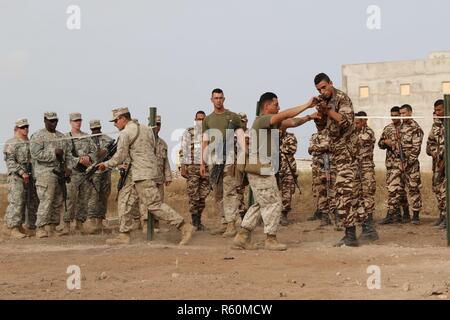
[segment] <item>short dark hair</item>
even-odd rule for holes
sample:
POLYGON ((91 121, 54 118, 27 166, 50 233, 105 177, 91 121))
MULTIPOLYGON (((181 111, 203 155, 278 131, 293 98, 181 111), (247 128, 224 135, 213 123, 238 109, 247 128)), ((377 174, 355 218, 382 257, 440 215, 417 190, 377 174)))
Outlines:
POLYGON ((434 106, 435 108, 440 105, 444 105, 444 100, 442 99, 437 100, 434 104, 434 106))
POLYGON ((131 116, 130 112, 128 112, 121 115, 121 116, 127 119, 127 120, 131 120, 131 116))
POLYGON ((215 94, 213 93, 223 94, 223 90, 219 88, 215 88, 214 90, 213 88, 211 95, 215 94))
POLYGON ((399 113, 400 111, 400 107, 399 106, 395 106, 391 108, 390 112, 393 113, 391 112, 395 112, 399 113))
POLYGON ((196 112, 195 116, 196 118, 198 114, 202 114, 206 116, 206 113, 204 111, 200 110, 196 112))
POLYGON ((408 104, 405 104, 401 106, 400 109, 405 109, 405 107, 408 111, 412 111, 412 106, 408 104))
POLYGON ((367 117, 367 113, 363 111, 360 111, 356 113, 355 116, 362 117, 367 117))
POLYGON ((314 81, 315 85, 318 85, 320 82, 326 80, 324 81, 331 82, 331 80, 327 74, 323 73, 320 73, 315 76, 314 81))
POLYGON ((267 92, 263 94, 262 94, 260 98, 258 103, 260 110, 260 112, 266 102, 271 102, 274 98, 278 98, 277 95, 271 92, 267 92))

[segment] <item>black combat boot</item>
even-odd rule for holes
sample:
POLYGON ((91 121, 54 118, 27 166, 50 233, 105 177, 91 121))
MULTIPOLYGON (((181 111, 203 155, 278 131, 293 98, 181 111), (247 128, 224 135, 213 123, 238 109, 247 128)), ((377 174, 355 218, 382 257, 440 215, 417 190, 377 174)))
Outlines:
POLYGON ((332 224, 332 223, 328 214, 323 213, 322 215, 320 227, 322 227, 327 226, 332 224))
POLYGON ((435 227, 440 227, 443 223, 445 219, 445 216, 442 214, 440 214, 438 219, 432 224, 435 227))
POLYGON ((288 217, 288 213, 287 211, 283 211, 280 219, 280 224, 283 226, 288 226, 289 224, 288 217))
POLYGON ((402 223, 403 221, 400 208, 397 208, 395 211, 394 215, 393 216, 393 223, 402 223))
POLYGON ((198 214, 196 230, 199 231, 206 231, 207 229, 202 223, 201 221, 202 211, 199 211, 198 214))
POLYGON ((356 238, 356 228, 354 225, 353 227, 349 227, 345 229, 345 235, 336 245, 335 243, 335 247, 340 247, 344 245, 346 246, 357 247, 359 244, 357 239, 356 238))
POLYGON ((405 206, 403 206, 403 212, 402 223, 408 223, 412 220, 411 219, 409 211, 409 206, 407 205, 405 206))
POLYGON ((419 211, 413 211, 413 217, 411 223, 415 225, 419 225, 420 223, 419 215, 419 211))
POLYGON ((307 221, 310 221, 321 220, 322 216, 322 212, 321 212, 317 209, 313 214, 311 217, 307 218, 307 221))
POLYGON ((199 223, 199 215, 196 211, 195 213, 192 213, 191 216, 192 221, 192 225, 197 228, 199 223))
POLYGON ((379 220, 379 224, 383 225, 388 224, 392 224, 394 223, 393 214, 391 210, 388 210, 386 217, 380 221, 379 220))
POLYGON ((366 221, 362 223, 362 232, 360 236, 359 240, 368 241, 374 241, 379 239, 379 237, 377 232, 374 227, 373 223, 371 220, 367 219, 366 221))

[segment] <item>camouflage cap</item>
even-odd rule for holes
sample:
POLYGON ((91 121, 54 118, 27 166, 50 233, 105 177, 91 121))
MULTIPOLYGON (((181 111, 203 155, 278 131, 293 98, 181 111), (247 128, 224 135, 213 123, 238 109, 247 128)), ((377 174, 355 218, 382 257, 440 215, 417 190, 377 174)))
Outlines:
POLYGON ((19 128, 26 126, 29 126, 28 120, 25 118, 21 118, 23 119, 19 119, 15 122, 15 126, 19 128))
POLYGON ((58 117, 56 112, 45 112, 44 114, 44 118, 46 118, 48 120, 58 120, 58 117))
POLYGON ((241 112, 237 114, 240 116, 241 120, 241 121, 245 121, 247 122, 248 120, 247 115, 244 113, 241 112))
POLYGON ((113 122, 121 116, 127 113, 129 113, 129 109, 126 107, 120 107, 122 108, 117 108, 112 110, 113 117, 111 121, 110 119, 110 122, 113 122))
POLYGON ((90 128, 91 129, 95 129, 103 127, 101 125, 101 121, 97 119, 94 120, 92 120, 89 122, 90 128))
POLYGON ((82 120, 82 118, 81 113, 73 112, 75 113, 70 113, 69 117, 71 122, 72 121, 82 120))

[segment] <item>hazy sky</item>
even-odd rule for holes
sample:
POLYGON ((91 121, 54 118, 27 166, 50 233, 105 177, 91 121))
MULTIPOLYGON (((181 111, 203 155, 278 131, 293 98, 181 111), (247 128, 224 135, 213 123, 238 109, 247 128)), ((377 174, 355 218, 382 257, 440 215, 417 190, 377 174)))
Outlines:
MULTIPOLYGON (((88 119, 101 118, 106 132, 116 129, 107 121, 111 116, 111 109, 118 106, 129 106, 133 116, 146 121, 149 106, 156 106, 163 119, 162 136, 172 148, 177 142, 171 140, 171 133, 176 129, 191 126, 195 111, 202 109, 208 113, 213 109, 209 100, 212 88, 221 87, 225 92, 227 106, 234 111, 246 112, 253 121, 256 101, 263 92, 272 91, 278 94, 282 109, 302 103, 316 93, 313 83, 314 74, 326 72, 340 85, 342 64, 425 58, 430 51, 450 50, 448 17, 450 2, 442 0, 414 1, 402 1, 357 0, 308 2, 293 0, 229 0, 225 1, 205 0, 139 1, 99 0, 0 0, 0 102, 2 113, 0 136, 2 143, 11 136, 16 118, 27 117, 31 122, 31 133, 43 127, 43 111, 50 110, 58 112, 60 119, 58 130, 65 132, 69 130, 68 113, 76 111, 81 112, 86 120, 82 128, 88 132, 88 119), (78 5, 81 10, 81 30, 70 30, 65 26, 69 16, 66 12, 68 5, 78 5), (365 12, 371 4, 381 8, 381 30, 368 30, 366 23, 369 15, 365 12)), ((309 138, 314 128, 311 123, 294 130, 299 141, 299 156, 305 157, 309 138)), ((6 169, 1 161, 0 172, 6 169)))

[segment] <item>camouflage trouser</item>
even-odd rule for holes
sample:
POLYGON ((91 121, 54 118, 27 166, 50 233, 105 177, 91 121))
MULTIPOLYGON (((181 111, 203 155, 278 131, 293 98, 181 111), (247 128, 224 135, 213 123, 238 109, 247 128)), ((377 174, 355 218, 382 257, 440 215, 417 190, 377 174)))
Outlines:
POLYGON ((208 176, 204 177, 200 177, 200 165, 187 165, 187 191, 189 199, 189 213, 202 213, 205 208, 205 202, 207 197, 210 192, 211 188, 208 176))
MULTIPOLYGON (((420 166, 418 161, 412 165, 405 166, 404 182, 404 186, 408 188, 408 192, 409 198, 411 205, 413 211, 419 211, 422 207, 422 202, 420 188, 421 190, 421 185, 420 166)), ((389 194, 388 205, 390 209, 394 209, 399 208, 403 201, 401 196, 402 194, 402 188, 405 193, 403 186, 402 171, 398 168, 392 168, 389 173, 387 179, 388 190, 389 194)))
POLYGON ((111 192, 111 172, 108 170, 107 172, 99 174, 94 174, 92 180, 95 186, 95 190, 90 184, 90 191, 88 203, 88 218, 98 218, 105 219, 107 211, 107 205, 109 196, 111 192))
MULTIPOLYGON (((217 184, 212 186, 215 199, 218 209, 221 215, 221 223, 223 224, 232 222, 236 221, 238 213, 240 203, 238 194, 236 190, 238 185, 238 181, 235 172, 235 165, 226 165, 224 171, 217 184)), ((210 173, 212 169, 210 166, 210 173)))
POLYGON ((335 208, 335 203, 334 198, 335 194, 334 190, 334 186, 336 178, 335 170, 330 170, 329 177, 329 181, 327 182, 327 172, 320 172, 320 184, 316 187, 318 191, 318 200, 317 209, 324 214, 334 214, 335 208))
POLYGON ((408 205, 407 196, 406 194, 404 182, 402 178, 401 169, 394 167, 388 167, 386 173, 386 183, 388 191, 388 209, 392 211, 399 209, 399 205, 403 206, 408 205))
POLYGON ((81 181, 83 178, 83 174, 74 171, 71 177, 71 182, 67 186, 67 211, 64 215, 64 222, 70 222, 75 219, 78 221, 85 222, 87 215, 89 198, 93 187, 87 180, 80 185, 81 181))
POLYGON ((366 167, 361 167, 361 171, 357 173, 356 180, 356 191, 358 195, 357 214, 358 218, 358 222, 362 222, 366 220, 370 214, 373 216, 375 208, 375 198, 376 188, 375 171, 373 167, 366 167))
POLYGON ((265 176, 248 173, 248 179, 254 196, 255 202, 248 210, 241 224, 242 227, 251 231, 255 228, 261 216, 264 224, 264 234, 276 235, 281 215, 282 203, 280 192, 277 185, 276 178, 272 175, 267 175, 265 176))
POLYGON ((27 226, 30 228, 34 228, 36 223, 36 214, 39 203, 35 187, 33 187, 30 196, 30 203, 27 205, 28 197, 28 190, 22 178, 14 174, 12 174, 7 177, 8 183, 8 206, 6 210, 5 218, 7 227, 10 228, 20 227, 25 221, 25 214, 27 210, 28 217, 27 226))
POLYGON ((446 180, 444 176, 435 178, 435 174, 433 174, 433 190, 436 196, 438 207, 440 214, 445 215, 446 213, 446 180))
POLYGON ((319 165, 313 162, 312 166, 311 164, 312 172, 312 193, 317 202, 318 200, 319 194, 319 190, 321 183, 322 185, 321 176, 321 169, 319 165))
POLYGON ((39 204, 37 214, 36 227, 42 227, 49 224, 59 225, 61 212, 64 208, 64 204, 62 191, 61 187, 58 182, 58 177, 55 175, 50 173, 37 176, 36 183, 36 187, 39 200, 39 204))
POLYGON ((355 226, 356 220, 356 210, 357 198, 354 194, 355 189, 356 169, 356 163, 355 159, 349 151, 345 148, 341 149, 336 149, 333 155, 333 159, 336 167, 336 181, 333 189, 335 193, 336 213, 340 221, 345 228, 355 226))
POLYGON ((290 173, 280 173, 280 181, 281 183, 280 188, 282 200, 282 212, 286 212, 287 213, 291 211, 291 207, 292 197, 295 192, 296 187, 295 184, 294 179, 290 173))
POLYGON ((133 211, 136 207, 136 199, 133 197, 137 196, 141 211, 145 210, 145 212, 150 211, 156 219, 169 222, 170 224, 178 227, 184 220, 182 216, 169 206, 162 202, 160 191, 159 191, 155 182, 151 180, 134 181, 127 180, 127 182, 123 188, 119 193, 118 201, 119 227, 119 232, 131 232, 135 218, 133 215, 133 211))
MULTIPOLYGON (((118 200, 120 199, 120 195, 127 185, 126 196, 126 201, 118 201, 118 207, 117 211, 127 217, 130 216, 135 220, 140 220, 141 216, 146 219, 147 215, 145 211, 140 204, 137 192, 133 186, 135 185, 130 176, 128 176, 126 180, 125 185, 119 193, 118 200)), ((119 219, 120 221, 120 216, 119 219)))

